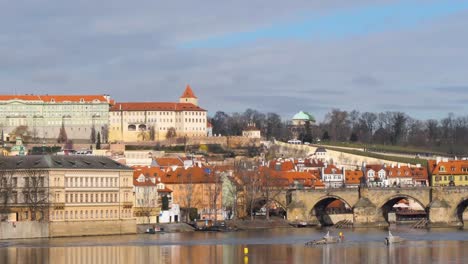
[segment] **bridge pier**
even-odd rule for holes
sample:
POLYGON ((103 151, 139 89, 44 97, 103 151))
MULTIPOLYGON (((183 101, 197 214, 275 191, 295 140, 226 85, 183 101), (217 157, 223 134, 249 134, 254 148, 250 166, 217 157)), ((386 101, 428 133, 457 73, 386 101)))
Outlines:
POLYGON ((443 200, 436 199, 431 202, 429 209, 429 226, 433 228, 442 227, 442 228, 447 227, 463 227, 463 224, 453 212, 454 210, 447 201, 443 200))
POLYGON ((384 227, 389 226, 382 214, 382 211, 367 198, 361 197, 358 202, 353 209, 353 215, 354 219, 353 224, 354 227, 384 227))

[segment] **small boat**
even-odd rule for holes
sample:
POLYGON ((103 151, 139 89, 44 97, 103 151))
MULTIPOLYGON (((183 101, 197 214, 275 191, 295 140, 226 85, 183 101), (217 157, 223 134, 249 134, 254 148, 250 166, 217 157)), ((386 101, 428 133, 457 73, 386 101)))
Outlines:
POLYGON ((164 233, 164 229, 159 227, 154 227, 156 228, 150 228, 146 229, 145 233, 148 234, 164 233))
POLYGON ((316 240, 310 241, 305 243, 306 246, 319 245, 330 244, 334 244, 340 242, 340 240, 338 237, 332 236, 329 235, 329 230, 326 235, 321 239, 320 240, 316 240))
POLYGON ((388 245, 398 243, 400 243, 404 241, 405 240, 398 236, 393 236, 389 230, 388 235, 385 239, 385 244, 388 245))

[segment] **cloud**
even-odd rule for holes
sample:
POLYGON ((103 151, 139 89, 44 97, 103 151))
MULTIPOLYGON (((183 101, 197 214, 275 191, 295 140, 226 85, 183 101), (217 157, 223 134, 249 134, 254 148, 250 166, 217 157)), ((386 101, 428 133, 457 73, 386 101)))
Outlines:
MULTIPOLYGON (((287 118, 301 109, 311 112, 319 118, 332 108, 365 111, 382 111, 391 109, 405 109, 410 115, 423 118, 445 116, 447 112, 467 113, 467 105, 444 103, 464 92, 463 88, 468 81, 465 70, 468 66, 468 36, 464 34, 468 20, 468 12, 462 10, 428 11, 429 15, 420 15, 418 21, 407 23, 408 10, 403 20, 400 16, 391 17, 388 24, 397 26, 378 27, 355 34, 342 34, 339 38, 279 37, 255 38, 237 45, 211 47, 201 44, 199 48, 180 48, 189 43, 286 25, 326 17, 330 23, 336 22, 338 32, 341 27, 352 31, 354 26, 332 18, 337 14, 366 12, 370 9, 391 6, 405 6, 406 2, 360 0, 352 1, 337 0, 321 1, 302 0, 290 2, 275 0, 267 2, 259 0, 223 2, 213 0, 201 1, 190 0, 181 2, 142 1, 137 4, 124 0, 104 1, 0 1, 0 23, 7 26, 0 28, 0 61, 1 93, 107 93, 119 101, 176 101, 187 83, 191 84, 203 107, 212 114, 218 110, 229 112, 243 111, 247 108, 277 112, 287 118), (446 93, 441 88, 449 88, 446 93)), ((363 17, 360 23, 373 22, 369 17, 363 17)), ((436 1, 429 1, 429 6, 443 5, 436 1)), ((319 30, 328 30, 328 23, 319 30)))

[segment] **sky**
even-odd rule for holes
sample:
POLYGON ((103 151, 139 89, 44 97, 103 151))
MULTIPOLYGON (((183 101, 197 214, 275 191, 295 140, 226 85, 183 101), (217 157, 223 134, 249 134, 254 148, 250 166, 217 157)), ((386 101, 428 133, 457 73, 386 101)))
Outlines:
POLYGON ((224 1, 212 0, 159 1, 155 0, 130 1, 126 0, 76 1, 42 0, 0 0, 0 94, 109 94, 117 101, 176 101, 188 83, 199 98, 200 105, 212 115, 217 111, 240 112, 250 108, 265 112, 275 112, 288 119, 301 110, 308 111, 320 121, 332 109, 380 112, 385 111, 402 111, 418 119, 441 118, 450 113, 460 116, 468 113, 468 1, 406 0, 402 1, 368 0, 297 0, 293 1, 275 0, 224 1))

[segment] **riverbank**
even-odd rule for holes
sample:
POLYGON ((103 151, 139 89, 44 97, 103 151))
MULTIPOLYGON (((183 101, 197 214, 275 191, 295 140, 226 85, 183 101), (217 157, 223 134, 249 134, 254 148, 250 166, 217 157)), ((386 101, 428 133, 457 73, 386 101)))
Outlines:
MULTIPOLYGON (((280 228, 292 228, 288 221, 282 219, 264 220, 265 219, 259 220, 229 220, 223 221, 228 228, 232 230, 244 231, 245 230, 267 229, 280 228)), ((186 223, 161 223, 157 224, 153 224, 137 225, 137 233, 144 233, 147 229, 155 227, 159 227, 167 233, 173 233, 194 232, 195 228, 190 225, 186 223)))

